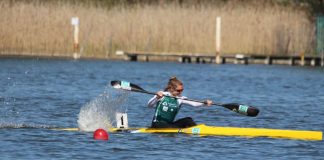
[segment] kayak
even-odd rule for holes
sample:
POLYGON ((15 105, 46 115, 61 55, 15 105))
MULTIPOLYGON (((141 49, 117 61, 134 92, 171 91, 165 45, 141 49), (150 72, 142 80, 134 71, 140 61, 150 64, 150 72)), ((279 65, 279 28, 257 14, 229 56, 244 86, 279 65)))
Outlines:
MULTIPOLYGON (((180 133, 197 135, 210 136, 233 136, 256 137, 260 137, 281 138, 291 139, 310 140, 322 140, 322 132, 318 131, 293 130, 270 129, 260 128, 246 128, 230 127, 226 127, 208 126, 204 124, 199 125, 187 128, 180 129, 176 128, 142 128, 136 129, 131 131, 131 133, 180 133)), ((115 129, 111 131, 120 131, 123 129, 115 129)))
MULTIPOLYGON (((112 132, 119 132, 142 133, 165 133, 188 134, 204 136, 232 136, 247 137, 251 138, 258 137, 279 138, 284 139, 307 140, 323 140, 323 136, 321 131, 296 130, 271 129, 261 128, 250 128, 228 127, 212 126, 208 126, 204 124, 199 124, 199 125, 187 128, 112 128, 107 131, 112 132)), ((79 129, 77 128, 63 128, 55 130, 78 131, 79 129)))

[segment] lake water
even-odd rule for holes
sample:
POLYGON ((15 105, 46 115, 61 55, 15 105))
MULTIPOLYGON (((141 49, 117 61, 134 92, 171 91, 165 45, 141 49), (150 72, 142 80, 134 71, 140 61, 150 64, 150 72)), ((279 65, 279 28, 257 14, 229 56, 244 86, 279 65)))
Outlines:
POLYGON ((198 100, 211 99, 216 102, 226 103, 237 102, 254 106, 260 109, 258 117, 245 117, 218 106, 208 107, 199 107, 183 106, 177 118, 190 116, 198 123, 204 123, 208 125, 243 127, 274 128, 287 129, 316 130, 324 131, 324 68, 288 66, 244 65, 186 64, 167 62, 130 62, 83 60, 77 61, 63 60, 17 59, 0 59, 0 151, 1 159, 160 159, 291 159, 324 159, 324 146, 323 141, 307 141, 279 139, 211 136, 203 137, 179 134, 150 134, 110 133, 109 141, 102 141, 92 140, 93 132, 75 132, 51 130, 51 128, 77 127, 81 124, 90 129, 105 124, 112 119, 111 112, 116 110, 128 112, 129 127, 145 127, 149 126, 155 110, 146 107, 146 103, 152 96, 145 94, 119 91, 111 88, 109 84, 111 80, 125 80, 136 84, 149 91, 155 92, 164 88, 169 78, 174 75, 183 81, 185 89, 183 94, 189 98, 198 100))

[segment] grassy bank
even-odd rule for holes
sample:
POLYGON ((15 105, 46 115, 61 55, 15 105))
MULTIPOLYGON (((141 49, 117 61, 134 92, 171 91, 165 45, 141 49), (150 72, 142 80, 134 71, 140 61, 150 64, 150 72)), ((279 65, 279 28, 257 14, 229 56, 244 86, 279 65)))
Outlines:
POLYGON ((306 11, 291 7, 266 4, 257 1, 253 4, 247 4, 235 1, 213 5, 198 5, 185 6, 173 4, 159 5, 148 5, 116 6, 108 9, 100 6, 65 3, 40 3, 42 1, 9 3, 9 0, 2 0, 0 4, 0 53, 6 53, 60 55, 73 55, 73 28, 71 24, 71 18, 77 15, 80 19, 80 36, 81 56, 88 57, 114 58, 114 51, 119 50, 130 50, 164 52, 201 52, 215 54, 215 20, 216 16, 222 17, 221 53, 226 54, 240 53, 251 54, 287 54, 294 55, 302 53, 311 54, 313 50, 315 25, 309 19, 306 11))

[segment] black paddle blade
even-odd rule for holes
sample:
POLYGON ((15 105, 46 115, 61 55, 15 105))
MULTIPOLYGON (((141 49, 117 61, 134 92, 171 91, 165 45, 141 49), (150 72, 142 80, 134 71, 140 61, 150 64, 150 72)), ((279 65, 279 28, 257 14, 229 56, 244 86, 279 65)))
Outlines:
POLYGON ((231 110, 238 113, 248 116, 254 117, 258 115, 259 111, 260 110, 256 108, 251 106, 245 105, 235 103, 232 103, 228 104, 223 104, 222 106, 231 110))
POLYGON ((140 87, 136 85, 126 81, 122 81, 114 80, 115 81, 111 81, 111 85, 113 88, 126 90, 139 92, 146 91, 140 87))

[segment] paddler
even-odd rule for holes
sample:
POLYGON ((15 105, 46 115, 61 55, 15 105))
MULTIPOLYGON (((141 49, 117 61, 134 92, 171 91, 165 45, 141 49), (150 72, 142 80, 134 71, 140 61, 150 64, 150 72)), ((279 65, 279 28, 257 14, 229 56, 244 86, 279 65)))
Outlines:
POLYGON ((182 104, 185 104, 197 107, 200 106, 208 106, 212 105, 212 101, 210 100, 206 100, 205 103, 194 102, 185 100, 186 97, 180 95, 183 91, 183 83, 175 77, 171 77, 164 91, 158 91, 155 96, 148 101, 148 107, 156 107, 155 113, 152 122, 151 127, 154 128, 183 128, 195 126, 196 124, 192 118, 191 117, 187 117, 179 119, 175 121, 174 120, 181 107, 182 104), (179 98, 167 97, 169 96, 173 96, 179 98))

